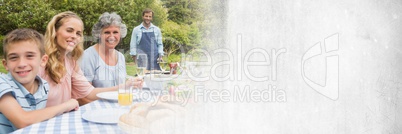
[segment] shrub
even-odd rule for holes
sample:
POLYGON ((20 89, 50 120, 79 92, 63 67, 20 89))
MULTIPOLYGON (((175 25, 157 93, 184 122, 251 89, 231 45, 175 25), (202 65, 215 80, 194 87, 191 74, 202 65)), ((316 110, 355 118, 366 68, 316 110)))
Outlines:
POLYGON ((131 54, 130 56, 130 51, 126 51, 124 54, 125 59, 126 63, 134 62, 133 61, 131 54))
POLYGON ((0 35, 0 57, 2 57, 3 53, 3 40, 4 36, 2 35, 0 35))

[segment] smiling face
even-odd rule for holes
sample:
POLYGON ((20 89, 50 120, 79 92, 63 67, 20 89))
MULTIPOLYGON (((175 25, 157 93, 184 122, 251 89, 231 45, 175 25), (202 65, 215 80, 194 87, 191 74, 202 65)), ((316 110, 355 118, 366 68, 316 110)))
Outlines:
POLYGON ((39 69, 40 66, 44 67, 46 65, 47 57, 46 55, 41 56, 41 54, 38 46, 35 41, 25 40, 27 41, 20 41, 12 43, 7 46, 7 50, 6 59, 3 59, 3 64, 6 70, 11 74, 14 79, 21 83, 24 87, 28 87, 28 86, 33 84, 35 78, 38 73, 39 69))
POLYGON ((102 29, 101 34, 101 44, 104 44, 106 49, 113 49, 117 46, 120 41, 121 35, 120 31, 120 27, 111 25, 112 26, 107 27, 102 29))
POLYGON ((143 22, 145 26, 150 26, 150 24, 153 18, 153 13, 151 12, 147 12, 149 13, 144 13, 143 17, 141 18, 143 18, 143 22))
POLYGON ((56 41, 60 48, 61 48, 60 51, 66 53, 73 51, 74 49, 82 39, 83 31, 82 26, 83 28, 83 24, 79 19, 71 17, 72 18, 65 18, 67 19, 63 21, 65 22, 57 29, 56 34, 56 41))

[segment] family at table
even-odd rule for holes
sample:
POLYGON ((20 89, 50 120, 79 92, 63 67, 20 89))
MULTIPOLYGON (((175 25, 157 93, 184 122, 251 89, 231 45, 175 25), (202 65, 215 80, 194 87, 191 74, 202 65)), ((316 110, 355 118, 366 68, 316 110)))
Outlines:
MULTIPOLYGON (((118 14, 105 12, 100 16, 98 22, 92 27, 92 35, 95 40, 96 44, 84 50, 83 46, 84 38, 83 32, 84 28, 84 23, 78 15, 69 11, 56 14, 49 22, 44 36, 36 31, 31 29, 16 29, 6 35, 3 42, 4 58, 2 62, 9 74, 0 74, 0 133, 9 133, 32 124, 44 121, 64 113, 76 110, 82 105, 98 99, 97 94, 110 91, 117 91, 119 85, 123 84, 138 88, 143 87, 143 78, 133 77, 124 81, 116 78, 127 75, 124 55, 115 48, 127 34, 127 28, 122 19, 118 14)), ((130 53, 136 62, 135 55, 138 53, 144 53, 150 57, 148 61, 148 70, 156 69, 160 69, 155 62, 163 55, 163 45, 161 41, 161 36, 160 29, 152 24, 153 11, 149 9, 145 9, 142 14, 143 18, 142 24, 133 30, 130 53)))

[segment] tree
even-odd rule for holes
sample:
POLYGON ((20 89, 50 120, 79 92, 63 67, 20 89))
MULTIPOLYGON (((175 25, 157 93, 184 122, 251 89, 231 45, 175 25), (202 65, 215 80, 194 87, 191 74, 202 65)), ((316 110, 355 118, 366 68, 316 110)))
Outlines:
MULTIPOLYGON (((93 26, 97 21, 100 15, 105 12, 115 12, 121 16, 128 29, 127 35, 117 49, 129 50, 129 45, 133 28, 142 22, 142 11, 146 8, 151 8, 154 12, 153 24, 161 27, 164 41, 165 51, 169 53, 182 53, 178 44, 180 43, 185 53, 193 49, 205 46, 208 42, 207 36, 210 36, 209 28, 220 21, 214 21, 213 15, 208 15, 211 9, 210 4, 216 2, 213 0, 87 0, 83 1, 79 0, 5 0, 0 2, 0 35, 3 36, 14 29, 21 28, 32 28, 44 34, 46 29, 47 24, 55 14, 65 11, 72 11, 78 14, 82 19, 84 23, 84 34, 86 39, 85 46, 87 47, 93 44, 91 32, 93 26)), ((221 3, 218 7, 222 5, 221 3)))
POLYGON ((163 30, 162 32, 164 39, 165 51, 168 55, 173 54, 186 53, 191 50, 200 47, 202 34, 200 30, 203 25, 200 23, 203 17, 201 14, 205 7, 203 3, 205 1, 197 0, 162 0, 163 4, 168 10, 168 21, 161 26, 163 30))
POLYGON ((4 2, 0 5, 0 18, 1 28, 0 26, 1 35, 4 35, 13 30, 17 28, 29 28, 34 29, 40 32, 40 33, 44 33, 46 28, 46 25, 43 20, 47 20, 49 18, 55 13, 52 9, 50 4, 45 1, 33 1, 13 0, 9 0, 4 2))
POLYGON ((163 5, 168 9, 168 19, 179 24, 184 24, 191 25, 192 23, 201 21, 203 18, 202 13, 204 13, 205 9, 205 0, 204 1, 200 0, 161 0, 163 1, 163 5))
POLYGON ((43 0, 35 1, 13 0, 8 0, 0 4, 0 24, 1 35, 4 35, 13 30, 19 28, 31 28, 36 30, 43 34, 45 33, 46 27, 51 18, 58 13, 65 11, 72 11, 78 14, 84 22, 84 34, 86 38, 85 47, 92 45, 93 43, 91 32, 93 26, 97 21, 100 15, 105 12, 115 12, 120 15, 127 26, 128 30, 126 38, 123 39, 122 43, 119 47, 119 49, 129 50, 129 41, 131 37, 131 33, 133 28, 142 22, 142 10, 146 8, 150 8, 154 10, 155 14, 154 20, 153 22, 158 25, 163 24, 167 16, 167 11, 159 0, 121 0, 117 1, 105 0, 88 0, 84 1, 76 0, 43 0))

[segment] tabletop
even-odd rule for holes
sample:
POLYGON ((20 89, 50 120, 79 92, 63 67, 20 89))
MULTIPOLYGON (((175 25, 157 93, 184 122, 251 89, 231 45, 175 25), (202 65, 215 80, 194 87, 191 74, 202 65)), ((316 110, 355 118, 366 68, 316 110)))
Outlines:
MULTIPOLYGON (((97 110, 102 109, 108 109, 119 108, 117 101, 105 100, 100 99, 92 102, 88 104, 81 106, 78 110, 62 114, 45 121, 33 124, 27 127, 17 130, 13 132, 14 134, 27 133, 38 133, 42 134, 51 133, 59 133, 63 134, 68 133, 68 134, 73 133, 71 134, 78 133, 93 133, 97 134, 100 133, 115 134, 113 133, 119 134, 124 133, 117 124, 106 124, 90 122, 86 120, 82 119, 82 115, 87 111, 97 110)), ((132 104, 143 102, 147 102, 157 99, 153 98, 164 94, 168 94, 168 92, 162 92, 159 90, 152 91, 148 88, 144 88, 138 97, 139 99, 134 99, 132 104)))
MULTIPOLYGON (((13 133, 17 134, 21 133, 25 134, 26 133, 39 133, 43 134, 50 133, 63 133, 61 134, 68 133, 104 133, 111 134, 118 133, 116 134, 125 133, 115 124, 105 124, 89 122, 85 120, 81 117, 86 111, 91 110, 99 109, 116 108, 120 107, 116 101, 102 100, 97 100, 82 106, 79 109, 79 110, 66 113, 63 114, 42 122, 34 124, 24 128, 14 131, 13 133)), ((138 100, 134 100, 133 104, 134 103, 138 103, 138 100)))

